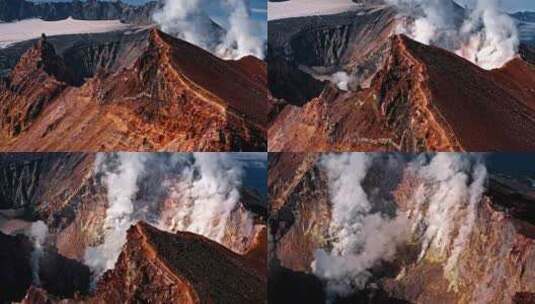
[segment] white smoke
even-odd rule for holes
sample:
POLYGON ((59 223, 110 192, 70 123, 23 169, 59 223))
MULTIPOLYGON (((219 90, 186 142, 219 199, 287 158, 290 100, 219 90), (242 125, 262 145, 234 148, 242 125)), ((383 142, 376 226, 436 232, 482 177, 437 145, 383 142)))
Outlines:
POLYGON ((264 59, 264 41, 253 32, 257 24, 252 20, 249 6, 245 0, 225 0, 218 4, 205 0, 166 0, 163 7, 154 13, 153 20, 161 27, 162 31, 187 41, 213 53, 218 56, 225 59, 237 59, 249 55, 264 59), (221 10, 220 14, 224 17, 225 29, 221 31, 206 12, 207 7, 215 7, 221 10))
POLYGON ((32 223, 30 227, 26 232, 26 234, 30 239, 33 243, 33 250, 31 254, 31 264, 33 284, 40 287, 41 283, 39 272, 40 272, 40 260, 44 253, 43 246, 45 242, 48 235, 48 228, 46 224, 42 221, 38 221, 32 223))
POLYGON ((438 46, 454 52, 459 55, 485 69, 492 69, 501 67, 507 62, 514 58, 517 52, 519 42, 518 33, 515 23, 508 15, 499 10, 497 0, 477 0, 475 8, 471 9, 466 16, 461 16, 460 12, 456 10, 452 1, 446 0, 386 0, 387 3, 394 5, 399 9, 402 16, 407 17, 401 24, 397 32, 406 34, 415 40, 424 44, 438 46))
POLYGON ((353 79, 347 72, 343 71, 338 71, 331 75, 331 77, 330 81, 336 84, 339 89, 344 91, 348 91, 350 82, 354 80, 353 79))
POLYGON ((223 240, 226 225, 240 198, 240 188, 244 169, 227 154, 221 153, 195 153, 195 162, 192 167, 184 170, 180 180, 172 185, 171 197, 185 203, 166 210, 166 215, 161 217, 160 225, 172 230, 189 231, 206 236, 219 242, 223 240))
POLYGON ((324 249, 317 250, 312 265, 313 272, 319 277, 327 281, 327 291, 330 296, 349 294, 355 288, 359 289, 364 287, 370 276, 369 270, 379 262, 390 260, 394 255, 397 246, 401 241, 406 239, 406 219, 402 214, 391 218, 378 212, 372 213, 373 206, 361 185, 368 172, 372 160, 370 155, 362 153, 346 153, 348 154, 327 155, 322 158, 322 165, 327 171, 330 199, 332 204, 331 217, 329 232, 332 239, 332 248, 329 253, 324 249))
POLYGON ((230 13, 228 21, 229 25, 225 36, 222 42, 216 49, 216 54, 223 58, 237 59, 245 56, 250 55, 260 58, 264 58, 264 41, 255 35, 252 30, 255 26, 251 19, 250 10, 246 0, 226 0, 224 3, 230 13))
MULTIPOLYGON (((123 246, 126 242, 127 230, 139 220, 146 221, 167 232, 188 231, 205 236, 222 244, 229 219, 238 208, 243 175, 242 163, 234 160, 229 154, 223 153, 166 154, 150 153, 118 153, 116 154, 98 154, 96 162, 97 173, 102 173, 108 193, 108 207, 104 224, 104 238, 101 245, 87 248, 85 255, 85 262, 94 272, 94 283, 106 270, 113 269, 123 246)), ((253 232, 253 219, 247 210, 238 223, 241 235, 250 236, 253 232)))
POLYGON ((499 68, 512 59, 517 54, 519 42, 518 30, 514 21, 507 14, 503 13, 498 10, 497 0, 479 0, 474 11, 472 12, 470 17, 466 20, 461 28, 460 32, 463 37, 470 37, 463 41, 461 48, 456 51, 457 54, 486 69, 499 68))
POLYGON ((422 166, 416 162, 411 165, 418 167, 415 170, 419 178, 423 181, 415 193, 411 208, 412 216, 415 227, 424 227, 421 237, 422 249, 420 255, 420 259, 424 258, 428 253, 440 257, 447 257, 445 268, 446 276, 453 275, 461 253, 468 244, 477 216, 478 209, 484 190, 486 178, 486 169, 478 155, 470 155, 459 153, 437 153, 428 164, 422 166))
POLYGON ((349 91, 351 84, 355 81, 353 77, 345 71, 342 70, 331 73, 320 72, 313 68, 304 65, 300 65, 299 68, 302 71, 308 74, 314 78, 320 81, 328 81, 336 85, 340 90, 345 91, 349 91))
POLYGON ((85 253, 84 261, 94 272, 97 280, 105 271, 113 268, 119 256, 122 247, 126 241, 127 231, 134 222, 133 214, 134 210, 133 201, 138 190, 137 182, 144 169, 144 162, 149 155, 141 153, 117 153, 119 165, 114 171, 110 169, 104 160, 105 154, 97 154, 96 167, 97 172, 106 172, 105 181, 107 188, 108 207, 104 224, 104 239, 102 244, 96 247, 88 247, 85 253))
POLYGON ((355 290, 364 288, 373 274, 369 271, 383 261, 391 261, 395 256, 397 247, 410 240, 421 244, 420 261, 427 256, 443 258, 445 275, 454 288, 458 261, 464 249, 468 246, 484 190, 486 178, 486 169, 479 155, 458 153, 439 153, 431 155, 423 154, 408 163, 402 158, 388 158, 386 162, 373 154, 355 153, 324 155, 320 164, 326 170, 331 207, 331 219, 329 228, 330 246, 326 249, 318 249, 315 254, 315 259, 311 266, 314 274, 326 281, 328 297, 346 296, 355 290), (413 178, 418 182, 411 198, 404 203, 403 211, 399 210, 392 216, 384 214, 379 210, 380 202, 371 201, 361 185, 371 170, 377 170, 377 162, 383 167, 393 168, 407 173, 406 178, 413 178))

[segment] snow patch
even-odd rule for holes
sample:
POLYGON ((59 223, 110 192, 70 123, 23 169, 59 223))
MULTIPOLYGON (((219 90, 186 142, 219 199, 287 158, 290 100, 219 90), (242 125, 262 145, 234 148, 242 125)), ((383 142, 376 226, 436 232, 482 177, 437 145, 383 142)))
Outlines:
POLYGON ((4 48, 18 42, 39 38, 43 32, 48 36, 64 35, 71 34, 99 33, 130 29, 136 28, 134 25, 121 23, 120 20, 77 20, 70 17, 66 19, 57 21, 45 21, 41 19, 28 19, 20 21, 5 23, 0 23, 0 48, 4 48))
POLYGON ((356 3, 351 0, 332 0, 328 1, 324 0, 289 0, 291 1, 277 2, 268 2, 268 20, 273 20, 307 16, 326 15, 330 15, 356 10, 362 7, 362 5, 356 3))

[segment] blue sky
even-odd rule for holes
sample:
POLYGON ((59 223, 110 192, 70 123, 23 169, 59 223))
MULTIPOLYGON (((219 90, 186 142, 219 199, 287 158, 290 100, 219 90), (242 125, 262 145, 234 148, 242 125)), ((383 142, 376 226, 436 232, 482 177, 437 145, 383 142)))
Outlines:
MULTIPOLYGON (((504 10, 510 12, 514 12, 528 10, 535 11, 535 0, 498 0, 500 7, 504 10)), ((474 0, 456 0, 458 3, 463 4, 467 4, 473 3, 476 1, 474 0)))
POLYGON ((250 0, 251 9, 253 14, 253 17, 258 20, 262 20, 260 19, 266 20, 267 18, 267 1, 265 0, 250 0))
MULTIPOLYGON (((263 20, 263 21, 267 20, 267 0, 249 0, 250 7, 252 15, 255 20, 259 21, 263 20)), ((210 8, 212 8, 212 13, 216 14, 216 16, 219 9, 217 4, 216 4, 210 8)), ((129 0, 124 0, 125 2, 129 0)))

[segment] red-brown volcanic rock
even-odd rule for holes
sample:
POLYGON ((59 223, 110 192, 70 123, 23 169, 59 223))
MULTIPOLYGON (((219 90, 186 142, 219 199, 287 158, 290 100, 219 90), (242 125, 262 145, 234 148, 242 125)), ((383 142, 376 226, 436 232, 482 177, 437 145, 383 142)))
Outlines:
POLYGON ((343 92, 331 87, 326 88, 320 96, 301 107, 287 106, 274 121, 268 132, 270 151, 315 151, 338 150, 389 151, 393 150, 410 151, 480 151, 503 150, 527 151, 535 148, 535 66, 516 58, 498 70, 486 71, 460 57, 445 50, 420 44, 404 36, 395 36, 391 39, 390 52, 382 68, 372 80, 371 88, 354 92, 343 92))
MULTIPOLYGON (((265 271, 258 271, 245 256, 241 256, 210 240, 201 236, 185 232, 173 234, 160 231, 147 224, 139 223, 129 230, 127 242, 114 269, 107 272, 99 282, 94 294, 90 297, 65 300, 61 303, 227 303, 265 303, 267 278, 265 271)), ((53 299, 38 289, 31 289, 24 303, 58 303, 57 299, 53 299)))
POLYGON ((9 78, 0 85, 0 129, 0 150, 53 151, 94 151, 125 150, 136 151, 149 150, 192 151, 263 150, 266 145, 265 131, 271 106, 267 99, 265 63, 255 58, 247 57, 237 61, 224 61, 195 46, 167 35, 152 28, 146 35, 146 40, 128 54, 130 59, 117 60, 123 65, 113 70, 101 68, 90 79, 74 79, 69 70, 78 67, 65 65, 60 57, 55 54, 50 44, 42 42, 25 54, 9 78))

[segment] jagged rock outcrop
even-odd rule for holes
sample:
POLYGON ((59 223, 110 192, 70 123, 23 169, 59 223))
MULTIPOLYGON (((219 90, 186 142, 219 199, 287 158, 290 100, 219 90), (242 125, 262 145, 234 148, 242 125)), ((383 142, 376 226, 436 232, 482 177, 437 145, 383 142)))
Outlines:
POLYGON ((181 303, 205 303, 209 302, 228 303, 260 303, 265 302, 265 287, 266 281, 264 273, 260 273, 250 266, 244 258, 233 253, 224 247, 203 237, 188 233, 179 233, 175 235, 158 231, 148 225, 138 224, 129 231, 129 241, 119 260, 116 269, 105 276, 97 289, 97 297, 129 302, 129 299, 142 299, 153 302, 179 301, 181 303), (137 276, 133 278, 125 278, 133 271, 137 272, 137 276), (134 284, 120 285, 132 280, 134 284), (136 281, 145 278, 149 281, 136 281), (162 284, 160 289, 156 286, 162 284))
POLYGON ((8 88, 4 88, 0 93, 0 98, 2 101, 0 108, 2 114, 0 124, 0 128, 10 136, 16 136, 26 129, 40 114, 50 101, 55 98, 67 87, 67 83, 72 83, 74 80, 70 72, 61 58, 56 54, 53 46, 48 43, 44 36, 36 45, 25 53, 13 70, 8 81, 8 88), (21 102, 19 96, 25 96, 21 102))
POLYGON ((222 60, 205 51, 186 42, 178 40, 155 29, 150 29, 118 37, 110 34, 114 42, 109 44, 102 35, 89 43, 59 45, 66 48, 61 51, 62 56, 55 55, 54 60, 40 56, 43 52, 35 52, 36 46, 28 51, 11 73, 0 93, 3 114, 1 135, 4 139, 0 149, 5 150, 49 151, 126 150, 210 151, 263 150, 266 146, 266 130, 268 115, 273 108, 266 96, 266 65, 261 61, 250 56, 237 61, 222 60), (46 69, 36 64, 32 65, 34 61, 55 67, 46 69), (67 70, 60 70, 59 66, 66 66, 67 70))
POLYGON ((390 41, 389 53, 380 71, 374 76, 370 88, 352 92, 342 92, 333 87, 325 89, 320 96, 302 107, 287 106, 274 121, 268 132, 270 151, 356 151, 414 151, 480 151, 503 150, 527 151, 532 149, 535 136, 535 93, 532 89, 535 72, 533 65, 518 58, 498 70, 486 71, 445 50, 420 44, 404 36, 394 36, 390 41))
MULTIPOLYGON (((176 302, 185 303, 265 303, 267 278, 265 272, 257 270, 246 257, 235 254, 226 248, 201 236, 184 232, 173 234, 160 231, 145 223, 138 223, 129 230, 127 242, 114 269, 107 272, 100 281, 93 295, 82 298, 61 300, 61 303, 101 303, 108 302, 135 303, 139 302, 166 303, 176 302)), ((31 289, 27 295, 24 303, 59 303, 57 299, 48 296, 43 290, 31 289)))

